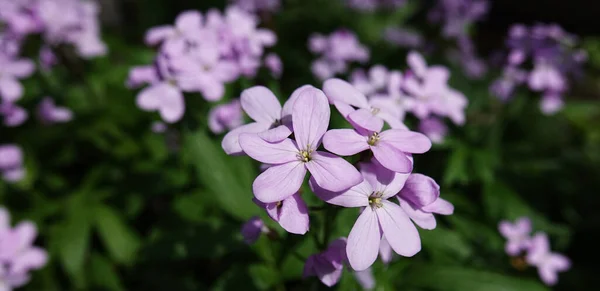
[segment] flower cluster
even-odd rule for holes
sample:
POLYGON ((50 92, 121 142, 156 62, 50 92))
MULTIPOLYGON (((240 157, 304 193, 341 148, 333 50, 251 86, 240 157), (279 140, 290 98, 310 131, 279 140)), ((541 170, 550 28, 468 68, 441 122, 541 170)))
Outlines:
MULTIPOLYGON (((439 117, 449 117, 457 126, 465 123, 465 109, 469 102, 463 94, 451 88, 448 83, 450 75, 448 68, 440 66, 428 66, 422 56, 415 52, 410 52, 407 59, 410 68, 404 75, 398 71, 389 71, 385 67, 378 65, 372 67, 367 74, 360 70, 354 71, 350 79, 355 88, 349 85, 344 85, 346 94, 338 94, 340 99, 353 106, 364 110, 349 117, 350 122, 374 123, 371 125, 361 124, 367 128, 374 128, 384 121, 392 128, 406 128, 403 123, 405 112, 410 112, 421 120, 420 131, 424 133, 434 142, 441 142, 447 132, 447 128, 439 117), (372 115, 376 118, 370 118, 359 121, 359 114, 366 116, 369 111, 373 111, 372 115)), ((334 103, 342 113, 345 109, 334 103)))
POLYGON ((467 34, 467 28, 474 23, 481 20, 487 13, 489 9, 489 4, 488 0, 438 0, 437 3, 432 10, 430 10, 428 17, 431 22, 444 24, 443 25, 442 35, 448 38, 455 38, 467 34))
MULTIPOLYGON (((434 213, 448 215, 453 212, 453 205, 439 197, 439 187, 434 180, 424 175, 411 173, 413 168, 413 155, 427 152, 431 146, 430 140, 421 133, 410 131, 398 121, 401 127, 383 130, 384 122, 388 117, 359 91, 348 83, 339 79, 331 79, 324 82, 323 91, 309 85, 297 88, 282 107, 273 92, 264 87, 259 86, 247 89, 241 94, 241 107, 255 122, 234 129, 225 136, 222 143, 223 148, 227 154, 245 154, 258 161, 270 166, 255 179, 253 185, 254 201, 288 232, 298 234, 305 234, 310 228, 308 208, 302 197, 300 190, 306 175, 310 172, 309 185, 316 196, 327 203, 344 207, 355 207, 363 209, 350 234, 344 247, 349 264, 354 270, 361 271, 368 269, 376 259, 382 244, 386 262, 391 258, 391 249, 402 256, 412 256, 421 250, 420 237, 414 223, 425 229, 434 229, 436 225, 434 213), (353 125, 352 129, 328 129, 330 117, 330 103, 353 125), (362 161, 353 166, 340 156, 356 156, 362 161), (326 152, 319 149, 322 144, 326 152)), ((304 275, 317 274, 327 286, 337 283, 343 262, 335 244, 332 249, 308 259, 304 275)))
POLYGON ((345 0, 346 4, 350 7, 354 9, 365 11, 373 11, 379 9, 392 9, 399 8, 405 5, 408 2, 405 0, 345 0))
MULTIPOLYGON (((160 47, 153 65, 136 67, 131 70, 127 83, 132 88, 147 84, 149 85, 137 95, 137 106, 146 111, 158 111, 164 122, 173 123, 179 121, 184 115, 185 109, 184 92, 201 93, 206 100, 212 102, 218 101, 224 96, 226 83, 232 82, 241 76, 254 77, 261 66, 265 48, 272 46, 276 43, 276 36, 271 30, 258 28, 259 18, 235 6, 230 6, 223 14, 217 10, 210 10, 204 16, 198 11, 187 11, 180 14, 173 25, 165 25, 150 29, 146 35, 146 44, 160 47)), ((275 69, 274 74, 281 74, 281 63, 272 57, 267 67, 275 69)))
POLYGON ((532 266, 537 267, 539 275, 543 282, 548 285, 555 285, 558 281, 558 277, 557 273, 568 270, 571 264, 569 258, 557 253, 551 252, 547 234, 538 231, 535 235, 531 236, 532 227, 530 219, 526 217, 521 217, 514 224, 507 221, 500 222, 499 226, 499 230, 503 237, 507 239, 505 250, 507 254, 513 257, 519 256, 525 251, 525 259, 526 263, 532 266))
POLYGON ((25 176, 25 171, 23 163, 23 154, 21 148, 16 145, 10 144, 8 145, 0 145, 0 171, 4 180, 9 182, 13 182, 21 180, 25 176))
POLYGON ((280 0, 233 0, 232 3, 244 10, 252 13, 265 12, 275 12, 279 10, 281 5, 280 0))
POLYGON ((20 223, 13 228, 10 225, 10 215, 6 209, 0 207, 0 287, 4 290, 10 291, 14 288, 20 287, 26 284, 30 278, 29 272, 43 267, 48 262, 47 253, 42 249, 32 245, 37 235, 37 230, 33 223, 26 221, 20 223))
POLYGON ((341 74, 347 72, 348 66, 351 62, 358 62, 363 63, 368 61, 370 56, 370 51, 366 46, 362 45, 356 35, 347 29, 338 30, 327 36, 319 34, 313 34, 309 40, 309 50, 313 53, 321 56, 311 64, 311 68, 312 72, 318 79, 323 80, 333 77, 337 74, 341 74))
POLYGON ((502 76, 494 82, 490 88, 493 94, 504 101, 511 98, 517 86, 526 83, 531 90, 542 93, 542 99, 540 105, 542 112, 549 114, 555 113, 563 107, 563 96, 569 89, 569 77, 578 77, 582 71, 582 65, 587 59, 587 54, 581 49, 577 49, 578 41, 576 37, 564 31, 560 26, 553 24, 548 25, 540 24, 529 27, 518 24, 511 27, 506 44, 509 50, 506 64, 502 76))

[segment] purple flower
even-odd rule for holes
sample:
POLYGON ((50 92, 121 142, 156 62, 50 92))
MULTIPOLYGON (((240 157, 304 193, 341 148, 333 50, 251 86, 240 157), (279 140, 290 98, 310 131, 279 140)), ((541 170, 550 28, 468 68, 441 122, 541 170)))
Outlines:
POLYGON ((272 219, 280 224, 282 228, 291 233, 304 235, 309 229, 309 222, 308 207, 302 199, 299 193, 296 193, 280 201, 269 203, 264 203, 256 199, 252 199, 256 204, 267 211, 267 213, 272 219))
POLYGON ((390 98, 373 98, 369 101, 364 94, 363 94, 350 84, 340 79, 330 79, 324 82, 323 89, 330 101, 347 120, 356 127, 375 132, 379 132, 383 127, 384 120, 393 128, 399 128, 406 129, 406 126, 402 123, 403 113, 397 107, 394 100, 390 98))
POLYGON ((443 121, 435 117, 431 117, 426 119, 421 120, 419 124, 419 131, 424 134, 430 139, 432 143, 443 143, 444 139, 448 132, 448 128, 443 121))
POLYGON ((25 170, 23 164, 23 154, 21 148, 15 145, 0 145, 0 170, 2 173, 4 180, 11 182, 16 182, 24 178, 25 170))
POLYGON ((435 23, 444 23, 443 35, 448 38, 454 38, 459 37, 467 33, 467 28, 474 23, 481 20, 486 15, 489 8, 489 2, 486 0, 438 0, 437 5, 430 11, 429 20, 435 23))
POLYGON ((239 7, 244 10, 252 13, 265 12, 277 12, 280 8, 280 0, 232 0, 232 2, 239 7))
POLYGON ((540 232, 533 236, 529 245, 526 259, 527 263, 538 268, 539 276, 546 285, 555 285, 558 281, 558 274, 556 273, 566 271, 570 268, 571 264, 570 260, 566 256, 556 253, 551 252, 550 250, 548 238, 546 234, 540 232))
MULTIPOLYGON (((329 153, 317 150, 326 131, 329 123, 330 111, 327 99, 323 92, 313 87, 307 87, 299 92, 292 110, 292 126, 296 141, 287 138, 278 142, 269 142, 255 134, 242 134, 239 138, 239 144, 245 153, 254 159, 264 163, 274 165, 258 176, 253 183, 253 191, 256 198, 265 203, 281 201, 297 192, 303 183, 307 170, 311 173, 312 178, 320 187, 332 191, 341 191, 360 183, 361 177, 357 170, 349 163, 343 159, 329 153)), ((279 117, 278 111, 271 111, 271 120, 279 117)))
POLYGON ((234 100, 229 103, 218 105, 210 110, 208 119, 209 123, 209 128, 213 133, 218 134, 222 133, 228 130, 231 130, 238 127, 243 124, 243 114, 241 105, 239 100, 234 100))
POLYGON ((45 46, 40 49, 39 56, 40 64, 43 70, 49 70, 58 63, 58 59, 56 55, 54 53, 51 48, 45 46))
POLYGON ((37 235, 37 230, 33 223, 26 221, 20 223, 13 228, 10 225, 10 215, 6 209, 0 207, 0 283, 3 283, 4 290, 11 290, 23 286, 28 282, 30 277, 29 271, 39 269, 46 265, 48 258, 47 253, 42 249, 32 245, 37 235))
POLYGON ((535 91, 543 91, 548 90, 550 91, 561 92, 565 90, 567 85, 565 79, 562 75, 557 68, 543 61, 536 61, 534 69, 531 72, 529 76, 528 83, 530 88, 535 91))
POLYGON ((5 102, 14 102, 21 98, 23 94, 23 88, 19 80, 20 79, 28 77, 34 72, 35 68, 34 64, 32 61, 25 59, 16 59, 0 54, 0 98, 5 102))
POLYGON ((343 156, 350 156, 366 150, 371 150, 375 159, 386 168, 392 171, 402 173, 410 173, 412 170, 412 162, 410 158, 410 154, 427 152, 432 146, 431 141, 423 134, 403 129, 392 129, 381 132, 373 132, 356 129, 333 129, 324 134, 323 141, 324 147, 328 150, 336 154, 343 156))
POLYGON ((498 228, 502 236, 507 239, 505 246, 505 250, 507 254, 511 256, 515 256, 519 255, 522 251, 527 250, 530 245, 530 234, 532 230, 531 222, 528 217, 522 217, 517 220, 514 224, 507 221, 501 221, 498 228))
POLYGON ((540 102, 540 108, 542 112, 543 113, 547 115, 551 115, 559 111, 564 106, 564 102, 562 97, 560 94, 553 92, 548 92, 542 96, 542 98, 540 102))
POLYGON ((68 122, 73 118, 71 110, 65 107, 60 107, 56 105, 53 99, 49 97, 45 97, 38 106, 38 116, 42 122, 46 124, 61 123, 68 122))
POLYGON ((419 234, 409 217, 401 207, 387 200, 397 194, 403 187, 409 175, 397 173, 386 169, 376 162, 360 165, 364 181, 348 190, 333 192, 322 188, 312 178, 309 182, 311 187, 317 196, 328 203, 345 207, 365 207, 353 227, 348 237, 347 254, 350 265, 354 270, 361 271, 370 267, 377 258, 382 236, 385 236, 394 251, 400 255, 409 257, 414 255, 422 249, 419 234))
POLYGON ((156 45, 161 44, 164 52, 171 55, 178 55, 184 52, 188 42, 193 42, 199 40, 203 22, 202 15, 197 11, 184 11, 177 16, 174 25, 165 25, 152 28, 146 33, 145 40, 146 44, 151 45, 156 45))
POLYGON ((317 276, 322 283, 329 287, 335 286, 339 280, 342 274, 344 263, 346 260, 346 238, 341 238, 332 242, 327 249, 327 250, 321 253, 310 256, 305 263, 303 275, 304 278, 312 276, 317 276))
POLYGON ((438 184, 431 178, 421 174, 410 174, 404 186, 397 196, 399 201, 400 206, 412 220, 416 224, 422 228, 430 230, 436 228, 436 221, 433 214, 450 215, 454 212, 454 206, 447 201, 439 197, 440 193, 438 184))
POLYGON ((168 82, 161 82, 150 86, 140 92, 137 97, 136 102, 138 107, 147 111, 158 111, 163 120, 168 123, 173 123, 178 121, 183 117, 185 110, 184 96, 178 87, 168 82))
POLYGON ((4 103, 0 105, 0 113, 4 118, 4 124, 8 127, 16 127, 21 125, 27 120, 29 115, 25 109, 13 103, 4 103))
POLYGON ((318 34, 311 35, 309 42, 309 48, 313 53, 321 55, 319 59, 315 60, 311 66, 312 71, 315 76, 321 80, 324 80, 347 71, 348 65, 352 62, 364 62, 368 61, 370 52, 367 47, 361 44, 355 34, 350 31, 342 29, 334 32, 330 35, 326 37, 318 34))
POLYGON ((493 82, 490 88, 491 93, 498 97, 501 100, 506 101, 511 98, 516 87, 526 81, 527 77, 527 73, 525 71, 512 66, 508 66, 504 68, 502 77, 493 82))
POLYGON ((373 11, 379 9, 398 9, 406 4, 406 0, 344 0, 348 6, 354 9, 365 11, 373 11))
POLYGON ((274 78, 280 78, 283 71, 283 65, 281 60, 278 55, 277 55, 273 53, 269 53, 265 58, 265 65, 270 71, 274 78))
POLYGON ((270 232, 263 222, 263 220, 256 216, 249 219, 242 227, 241 232, 245 242, 248 244, 252 244, 257 241, 261 234, 270 232))
POLYGON ((292 112, 293 106, 302 91, 307 88, 315 88, 307 85, 296 89, 282 108, 277 98, 268 88, 261 86, 257 86, 244 90, 241 95, 241 106, 254 122, 239 127, 226 134, 222 142, 222 147, 227 154, 231 155, 244 153, 238 139, 240 135, 246 133, 258 133, 260 137, 269 142, 276 142, 284 140, 292 134, 292 112))

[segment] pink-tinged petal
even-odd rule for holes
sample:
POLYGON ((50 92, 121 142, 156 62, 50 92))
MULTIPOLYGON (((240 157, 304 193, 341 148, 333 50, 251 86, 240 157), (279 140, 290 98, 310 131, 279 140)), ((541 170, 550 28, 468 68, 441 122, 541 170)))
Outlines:
POLYGON ((421 250, 421 243, 418 231, 407 215, 402 209, 401 207, 387 200, 382 200, 383 206, 375 210, 383 233, 394 251, 399 254, 406 257, 412 257, 421 250))
POLYGON ((14 231, 16 233, 18 240, 18 245, 22 247, 26 247, 32 244, 35 239, 37 235, 37 228, 34 223, 28 222, 22 222, 15 226, 14 231))
POLYGON ((255 86, 243 91, 241 95, 241 103, 244 110, 252 119, 258 122, 263 123, 271 124, 280 119, 282 108, 276 96, 267 88, 263 86, 255 86))
POLYGON ((384 235, 381 241, 379 249, 379 254, 381 259, 384 264, 386 264, 390 263, 392 259, 393 253, 391 246, 387 240, 384 235))
POLYGON ((340 101, 334 101, 333 103, 336 108, 342 116, 350 122, 348 119, 349 114, 355 111, 355 109, 351 106, 347 104, 340 101))
POLYGON ((268 142, 273 143, 279 142, 286 139, 287 138, 292 134, 291 128, 285 125, 281 125, 276 127, 259 133, 258 136, 264 140, 268 142))
POLYGON ((434 213, 442 215, 449 215, 453 214, 454 210, 454 206, 449 202, 441 198, 438 198, 437 200, 432 203, 421 208, 422 210, 427 212, 434 213))
POLYGON ((329 287, 335 286, 339 280, 341 276, 343 270, 337 268, 332 264, 325 259, 321 254, 316 254, 318 255, 311 256, 312 262, 311 261, 312 272, 307 271, 307 273, 312 273, 312 275, 316 275, 323 284, 329 287))
POLYGON ((355 223, 348 237, 346 250, 350 266, 357 271, 362 271, 370 267, 376 260, 381 239, 381 232, 377 216, 371 207, 366 207, 355 223))
POLYGON ((431 230, 436 228, 436 220, 433 214, 428 212, 424 212, 417 208, 410 202, 401 198, 398 198, 400 206, 404 211, 412 220, 416 224, 420 227, 424 229, 431 230))
POLYGON ((247 155, 260 162, 270 164, 281 164, 296 161, 298 161, 298 150, 294 142, 290 139, 285 139, 276 143, 270 143, 255 134, 241 134, 239 138, 239 143, 242 149, 247 155))
POLYGON ((378 192, 382 194, 381 199, 387 199, 395 195, 402 189, 409 175, 395 172, 388 169, 379 163, 376 159, 372 159, 370 163, 360 163, 361 175, 362 173, 364 179, 370 184, 374 192, 378 192))
POLYGON ((200 12, 196 11, 184 11, 178 15, 175 21, 175 25, 177 29, 181 32, 191 33, 196 32, 200 32, 202 25, 202 16, 200 12))
POLYGON ((159 112, 163 120, 168 123, 173 123, 179 121, 183 117, 185 110, 185 103, 184 98, 182 92, 175 86, 167 85, 162 92, 161 100, 161 104, 159 106, 159 112))
POLYGON ((317 151, 312 153, 310 162, 305 163, 306 167, 311 174, 317 184, 322 188, 327 190, 336 192, 348 189, 360 183, 363 179, 354 166, 342 158, 326 152, 317 151))
POLYGON ((336 101, 340 101, 347 104, 360 108, 369 108, 369 105, 366 96, 359 91, 353 86, 349 83, 340 79, 334 78, 335 79, 330 79, 324 82, 323 86, 323 90, 325 94, 329 100, 332 104, 336 101))
POLYGON ((499 223, 498 229, 500 233, 503 237, 507 239, 514 238, 520 236, 520 231, 516 230, 512 223, 511 223, 507 221, 503 221, 499 223))
POLYGON ((417 52, 413 51, 412 51, 408 54, 407 58, 407 62, 409 65, 411 69, 415 74, 416 75, 420 77, 423 77, 427 71, 427 65, 425 60, 422 55, 417 52))
POLYGON ((361 135, 356 131, 352 129, 335 129, 327 131, 323 137, 323 144, 325 148, 329 151, 342 156, 348 156, 356 154, 370 148, 367 142, 368 137, 361 135))
POLYGON ((416 78, 412 77, 406 79, 403 85, 403 89, 411 96, 415 98, 425 97, 425 91, 424 91, 422 86, 416 78))
POLYGON ((294 105, 292 116, 293 127, 294 133, 298 146, 301 150, 316 150, 321 142, 321 138, 325 133, 329 124, 330 114, 330 108, 327 99, 321 90, 312 87, 303 89, 299 94, 298 98, 294 105))
POLYGON ((441 84, 446 85, 449 79, 450 75, 450 73, 448 69, 442 66, 432 66, 427 72, 427 76, 428 82, 430 82, 434 84, 441 84))
POLYGON ((0 76, 0 99, 5 102, 12 103, 16 101, 22 97, 23 93, 23 87, 21 84, 16 78, 8 76, 0 76))
POLYGON ((378 116, 386 122, 393 129, 405 130, 409 130, 407 126, 405 125, 401 119, 389 113, 385 112, 382 112, 378 113, 378 116))
POLYGON ((253 191, 256 198, 265 203, 271 203, 281 201, 297 192, 300 188, 304 180, 306 173, 306 169, 303 163, 299 162, 292 162, 283 164, 272 166, 258 176, 253 183, 253 191))
POLYGON ((174 36, 176 32, 173 26, 167 25, 163 25, 165 26, 160 26, 149 29, 145 36, 145 43, 148 45, 155 45, 165 41, 165 40, 174 36))
POLYGON ((42 267, 46 264, 48 260, 48 256, 46 252, 38 247, 29 248, 20 254, 17 259, 12 261, 11 268, 11 273, 19 273, 26 272, 33 269, 38 269, 42 267))
POLYGON ((555 253, 552 253, 549 258, 549 262, 548 264, 552 266, 555 270, 560 271, 564 271, 568 270, 571 266, 571 262, 569 258, 563 255, 555 253))
POLYGON ((400 173, 410 173, 413 167, 412 163, 406 154, 389 145, 380 142, 375 146, 371 146, 371 149, 375 157, 380 164, 386 168, 392 171, 400 173))
POLYGON ((549 242, 548 238, 546 234, 542 232, 538 232, 531 238, 526 258, 527 263, 531 265, 538 266, 543 263, 544 259, 550 254, 550 249, 549 242))
POLYGON ((284 103, 283 108, 281 114, 282 119, 286 120, 288 118, 291 122, 291 117, 293 110, 294 105, 300 94, 304 89, 308 88, 312 88, 316 89, 316 88, 310 85, 304 85, 304 86, 297 88, 290 96, 288 100, 284 103))
POLYGON ((33 74, 35 70, 35 66, 34 62, 28 59, 20 59, 11 62, 5 65, 2 69, 5 73, 13 76, 17 78, 24 78, 28 77, 33 74))
POLYGON ((383 127, 383 119, 373 114, 370 110, 366 109, 358 109, 348 115, 348 119, 354 124, 362 128, 367 130, 376 132, 380 132, 383 127))
POLYGON ((291 233, 303 235, 309 230, 309 221, 308 208, 305 202, 301 198, 300 194, 296 193, 282 201, 281 209, 280 207, 279 212, 280 213, 278 222, 285 230, 291 233))
POLYGON ((411 174, 406 181, 405 185, 400 192, 399 196, 406 200, 410 201, 415 207, 420 208, 427 205, 431 204, 439 198, 440 192, 440 188, 438 184, 431 178, 427 176, 420 174, 411 174))
POLYGON ((239 143, 239 138, 241 134, 246 133, 257 133, 262 132, 268 129, 270 125, 262 123, 250 123, 236 128, 226 134, 223 139, 221 145, 225 152, 229 155, 236 155, 243 154, 243 151, 239 143))
POLYGON ((375 279, 370 268, 367 269, 362 271, 360 271, 354 272, 354 275, 358 282, 364 290, 371 290, 376 287, 375 286, 376 284, 375 279))
POLYGON ((532 224, 530 219, 527 217, 521 217, 523 218, 519 218, 515 223, 515 227, 518 232, 523 234, 527 234, 531 232, 532 228, 532 224))
POLYGON ((334 192, 326 190, 319 186, 312 176, 309 181, 309 185, 317 197, 330 204, 346 207, 362 207, 368 205, 368 197, 373 191, 369 184, 365 180, 357 185, 350 188, 350 189, 339 192, 334 192))
POLYGON ((142 109, 147 111, 151 111, 156 110, 160 106, 162 94, 165 90, 165 87, 169 85, 163 83, 152 85, 144 89, 137 95, 136 102, 137 106, 142 109))
POLYGON ((558 276, 557 272, 552 266, 548 265, 540 265, 542 266, 538 266, 538 273, 541 279, 546 285, 551 286, 555 285, 558 281, 558 276))
POLYGON ((391 145, 397 149, 403 152, 410 153, 425 153, 431 148, 432 144, 430 140, 424 134, 412 131, 403 130, 399 129, 390 129, 392 130, 387 130, 380 133, 380 142, 384 142, 391 145))

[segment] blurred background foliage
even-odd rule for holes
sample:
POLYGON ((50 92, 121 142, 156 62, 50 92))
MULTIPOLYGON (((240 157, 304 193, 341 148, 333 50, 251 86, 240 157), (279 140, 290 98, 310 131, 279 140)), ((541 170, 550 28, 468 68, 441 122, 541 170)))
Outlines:
MULTIPOLYGON (((158 118, 135 107, 135 92, 123 86, 130 67, 151 62, 154 51, 143 46, 143 33, 151 26, 170 23, 179 12, 188 9, 224 8, 224 1, 144 0, 104 1, 106 27, 102 35, 110 48, 110 55, 87 62, 76 61, 26 80, 23 106, 32 105, 40 96, 51 95, 73 110, 76 121, 46 128, 31 122, 15 129, 1 128, 0 140, 22 144, 26 156, 27 178, 16 184, 0 183, 0 202, 11 210, 16 220, 31 219, 38 225, 40 235, 37 244, 48 248, 51 258, 49 266, 33 274, 33 281, 22 290, 326 290, 315 277, 302 281, 303 260, 323 247, 323 243, 347 234, 357 216, 356 210, 336 208, 334 213, 311 211, 311 221, 332 223, 331 233, 309 232, 306 238, 279 232, 277 239, 263 237, 251 247, 244 244, 239 232, 242 222, 257 214, 275 229, 279 229, 251 200, 251 184, 259 168, 247 157, 227 157, 220 147, 221 136, 215 136, 206 130, 206 115, 210 105, 197 96, 186 97, 188 111, 183 121, 163 134, 152 133, 150 123, 158 118)), ((433 177, 442 187, 442 194, 457 207, 454 215, 443 218, 436 231, 421 231, 424 251, 413 258, 398 258, 387 267, 378 261, 374 266, 378 290, 504 290, 527 291, 546 290, 533 269, 517 270, 503 251, 504 241, 496 230, 499 220, 531 216, 535 229, 549 232, 555 250, 566 253, 573 261, 573 269, 561 275, 557 290, 589 290, 599 284, 597 235, 600 228, 600 107, 599 98, 600 38, 594 38, 600 25, 589 13, 600 5, 591 1, 492 1, 491 15, 473 34, 484 54, 501 45, 510 23, 558 22, 582 37, 590 56, 586 77, 572 92, 563 111, 553 117, 540 114, 534 93, 521 92, 506 106, 489 95, 488 86, 498 72, 476 81, 465 78, 459 69, 453 69, 451 84, 471 99, 465 127, 453 128, 447 142, 416 158, 417 171, 433 177)), ((349 10, 333 0, 283 0, 283 10, 262 23, 275 31, 279 38, 276 50, 285 65, 283 78, 277 83, 265 77, 250 81, 244 79, 228 86, 225 101, 238 96, 243 88, 264 83, 283 99, 302 84, 322 85, 313 79, 308 65, 313 58, 305 46, 312 32, 328 33, 340 27, 352 28, 372 51, 372 63, 403 70, 406 51, 387 45, 381 38, 381 30, 389 25, 411 25, 432 40, 439 39, 439 30, 422 20, 429 1, 397 11, 382 11, 371 15, 349 10)), ((347 270, 336 290, 359 290, 354 278, 347 270)), ((435 53, 432 62, 450 65, 442 53, 435 53)), ((319 206, 324 202, 308 199, 309 206, 319 206)))

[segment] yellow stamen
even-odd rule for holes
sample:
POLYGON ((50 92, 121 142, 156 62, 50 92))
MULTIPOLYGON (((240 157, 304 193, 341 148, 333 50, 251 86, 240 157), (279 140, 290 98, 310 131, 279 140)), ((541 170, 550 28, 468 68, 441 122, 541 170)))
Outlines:
POLYGON ((378 133, 376 132, 375 132, 369 137, 368 142, 368 144, 372 146, 375 146, 379 140, 380 138, 378 133))

